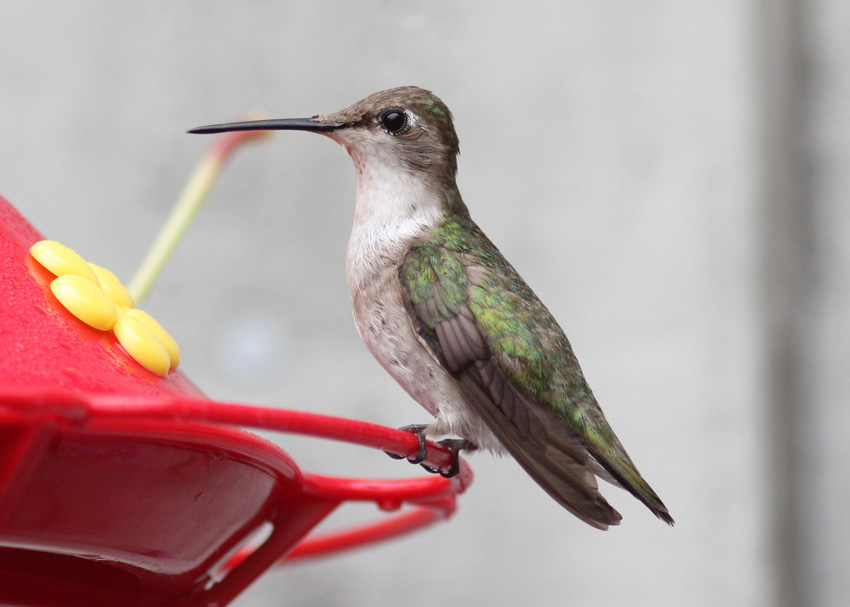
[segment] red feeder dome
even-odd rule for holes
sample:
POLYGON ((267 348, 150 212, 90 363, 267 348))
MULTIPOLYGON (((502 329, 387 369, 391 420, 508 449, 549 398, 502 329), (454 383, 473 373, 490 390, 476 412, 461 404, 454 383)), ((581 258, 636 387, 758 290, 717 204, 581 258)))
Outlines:
MULTIPOLYGON (((399 480, 342 479, 306 473, 278 446, 235 426, 271 429, 351 442, 405 455, 414 455, 419 441, 409 433, 361 422, 289 411, 215 402, 207 398, 178 370, 155 376, 127 355, 112 333, 89 327, 59 305, 49 286, 53 276, 29 255, 29 248, 43 237, 5 200, 0 198, 0 523, 0 604, 73 606, 126 605, 225 605, 275 562, 325 554, 391 537, 448 517, 454 510, 457 496, 471 483, 472 473, 463 461, 460 474, 450 480, 437 476, 399 480), (412 506, 364 527, 304 540, 317 523, 345 500, 373 501, 386 511, 412 506)), ((452 456, 445 448, 429 443, 427 463, 436 468, 449 467, 452 456)))

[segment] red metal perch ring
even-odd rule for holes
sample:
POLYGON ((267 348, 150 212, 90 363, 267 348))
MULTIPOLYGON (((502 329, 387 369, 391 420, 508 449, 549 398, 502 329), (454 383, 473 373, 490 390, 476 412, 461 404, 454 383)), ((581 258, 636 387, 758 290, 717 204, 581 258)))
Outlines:
MULTIPOLYGON (((346 442, 377 449, 406 457, 413 457, 418 449, 418 439, 411 433, 366 422, 319 414, 189 398, 164 398, 153 401, 149 398, 106 394, 91 397, 86 405, 89 414, 101 420, 165 420, 223 424, 304 435, 346 442)), ((307 538, 300 543, 283 559, 282 563, 323 556, 396 537, 448 518, 456 508, 456 496, 464 492, 473 480, 473 473, 466 461, 461 459, 458 474, 450 479, 437 475, 408 479, 357 479, 327 476, 302 472, 305 489, 318 495, 345 501, 373 501, 383 510, 397 510, 405 503, 415 505, 413 509, 370 524, 307 538)), ((427 457, 422 463, 436 469, 448 469, 454 456, 443 446, 427 441, 427 457)), ((232 557, 224 567, 233 567, 251 552, 247 547, 232 557)))

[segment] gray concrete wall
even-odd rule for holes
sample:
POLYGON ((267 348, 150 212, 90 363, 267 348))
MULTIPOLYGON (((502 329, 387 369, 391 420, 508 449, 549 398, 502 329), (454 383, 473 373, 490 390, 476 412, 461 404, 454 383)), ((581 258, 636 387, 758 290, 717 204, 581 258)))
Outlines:
MULTIPOLYGON (((268 574, 236 605, 428 605, 446 601, 467 605, 839 605, 848 594, 848 421, 850 313, 848 51, 850 8, 843 1, 781 2, 304 2, 3 3, 0 11, 0 189, 42 232, 129 279, 208 139, 182 134, 188 127, 239 118, 257 107, 276 117, 295 117, 337 110, 373 91, 409 83, 432 89, 452 107, 461 141, 460 186, 473 215, 561 321, 610 420, 679 523, 668 530, 627 494, 611 488, 606 493, 625 518, 621 527, 600 534, 558 509, 511 461, 473 456, 476 481, 451 522, 393 544, 268 574)), ((236 157, 145 306, 176 336, 184 352, 182 367, 210 396, 335 414, 396 426, 428 420, 371 358, 353 330, 343 267, 354 189, 353 167, 333 142, 307 134, 285 133, 236 157)), ((417 471, 373 452, 286 438, 283 443, 308 470, 357 475, 411 475, 417 471)), ((339 513, 341 522, 374 515, 372 507, 339 513)))

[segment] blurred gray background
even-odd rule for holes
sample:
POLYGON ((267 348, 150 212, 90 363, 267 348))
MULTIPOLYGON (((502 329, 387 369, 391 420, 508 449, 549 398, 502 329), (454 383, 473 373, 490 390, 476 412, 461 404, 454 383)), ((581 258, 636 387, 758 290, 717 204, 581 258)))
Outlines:
MULTIPOLYGON (((602 487, 625 521, 603 534, 563 512, 509 460, 472 456, 476 480, 450 522, 394 543, 267 574, 236 603, 239 607, 323 605, 690 605, 695 606, 842 605, 850 592, 848 441, 850 369, 850 187, 850 4, 840 0, 465 2, 6 2, 0 5, 0 191, 44 233, 129 280, 209 138, 183 134, 192 126, 237 119, 258 108, 277 118, 335 111, 379 89, 413 83, 435 91, 453 109, 462 147, 459 184, 472 214, 562 322, 611 423, 678 523, 669 530, 624 491, 602 487)), ((340 415, 397 427, 428 418, 373 361, 354 330, 343 270, 354 191, 354 168, 333 141, 303 133, 284 133, 238 153, 144 307, 172 332, 183 348, 182 368, 209 396, 340 415)), ((375 452, 286 438, 282 444, 309 470, 369 476, 418 475, 421 471, 375 452)), ((339 513, 341 522, 377 515, 373 506, 339 513)))

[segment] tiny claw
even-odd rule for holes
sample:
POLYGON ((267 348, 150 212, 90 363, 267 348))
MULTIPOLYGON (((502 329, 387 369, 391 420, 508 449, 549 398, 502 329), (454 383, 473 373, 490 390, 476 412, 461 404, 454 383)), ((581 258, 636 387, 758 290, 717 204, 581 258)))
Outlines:
MULTIPOLYGON (((426 459, 427 455, 427 449, 425 436, 425 432, 428 426, 423 424, 415 424, 399 428, 399 430, 414 434, 417 438, 419 442, 419 446, 416 455, 413 457, 408 457, 407 460, 413 464, 418 464, 426 459)), ((394 459, 403 459, 406 457, 404 456, 384 451, 387 455, 394 459)))
POLYGON ((444 472, 441 470, 426 469, 432 472, 438 472, 443 478, 451 478, 455 476, 459 473, 459 461, 460 463, 459 452, 462 450, 475 450, 479 447, 467 439, 444 439, 438 443, 450 450, 453 456, 452 463, 448 471, 444 472))
POLYGON ((414 464, 418 464, 426 459, 427 455, 427 449, 425 436, 425 432, 428 426, 420 424, 415 424, 413 425, 405 426, 398 429, 414 434, 418 438, 419 444, 418 450, 416 456, 407 458, 410 463, 414 464))

